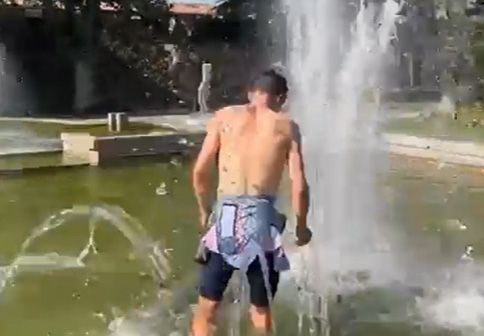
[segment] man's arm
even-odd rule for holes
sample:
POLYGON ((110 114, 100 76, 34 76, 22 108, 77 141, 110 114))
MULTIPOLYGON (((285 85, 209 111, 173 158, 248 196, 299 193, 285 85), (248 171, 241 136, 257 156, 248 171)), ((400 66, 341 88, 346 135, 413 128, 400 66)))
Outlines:
POLYGON ((207 128, 207 133, 203 142, 202 146, 195 163, 192 176, 193 180, 193 186, 199 209, 200 215, 201 226, 204 227, 209 214, 210 201, 209 196, 210 192, 209 187, 209 170, 218 152, 220 145, 219 120, 219 112, 217 112, 209 122, 207 128))
POLYGON ((291 187, 292 207, 297 219, 297 228, 305 230, 307 227, 307 215, 309 207, 309 190, 305 175, 303 158, 301 144, 301 134, 298 125, 294 122, 292 122, 291 129, 291 140, 288 158, 289 175, 291 182, 291 187))

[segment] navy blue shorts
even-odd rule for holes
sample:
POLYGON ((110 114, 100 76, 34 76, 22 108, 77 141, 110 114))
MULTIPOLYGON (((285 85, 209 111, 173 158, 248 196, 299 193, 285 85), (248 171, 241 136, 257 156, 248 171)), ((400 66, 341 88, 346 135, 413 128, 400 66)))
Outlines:
MULTIPOLYGON (((207 262, 202 266, 200 278, 199 291, 200 296, 212 301, 219 302, 222 300, 225 291, 233 273, 236 269, 227 263, 219 253, 209 252, 207 258, 207 262)), ((268 297, 259 259, 257 258, 249 267, 246 273, 250 287, 250 301, 252 305, 256 307, 265 308, 269 306, 268 297)), ((269 273, 269 283, 271 291, 271 298, 276 294, 279 281, 279 273, 274 270, 274 253, 267 253, 266 257, 269 273)))

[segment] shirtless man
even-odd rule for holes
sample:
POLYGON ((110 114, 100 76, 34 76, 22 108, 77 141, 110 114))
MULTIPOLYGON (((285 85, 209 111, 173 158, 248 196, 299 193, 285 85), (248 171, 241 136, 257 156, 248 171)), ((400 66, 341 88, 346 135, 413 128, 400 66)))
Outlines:
POLYGON ((270 303, 276 292, 279 280, 279 273, 290 268, 282 247, 281 238, 285 222, 274 206, 284 168, 288 164, 292 187, 292 204, 297 220, 296 236, 298 245, 303 246, 311 240, 311 232, 306 225, 309 197, 304 171, 299 132, 297 126, 281 108, 287 97, 287 83, 285 78, 271 69, 263 73, 253 81, 249 94, 249 104, 224 108, 215 113, 207 128, 207 134, 193 170, 193 183, 200 213, 200 225, 208 230, 200 243, 207 253, 198 261, 202 264, 198 303, 192 326, 192 336, 209 336, 214 332, 216 312, 234 270, 245 271, 250 285, 251 319, 255 330, 261 334, 270 333, 272 326, 270 303), (218 180, 217 201, 212 212, 209 202, 209 171, 214 161, 218 161, 218 180))

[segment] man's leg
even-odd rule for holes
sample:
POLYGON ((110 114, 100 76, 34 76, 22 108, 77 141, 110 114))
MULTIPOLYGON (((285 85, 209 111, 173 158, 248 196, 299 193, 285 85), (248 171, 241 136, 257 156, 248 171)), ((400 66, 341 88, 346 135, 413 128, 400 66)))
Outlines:
POLYGON ((214 334, 216 322, 216 315, 217 309, 219 305, 219 301, 213 301, 205 298, 200 295, 197 306, 195 312, 192 325, 192 336, 209 336, 214 334))
POLYGON ((250 265, 247 274, 250 287, 250 296, 251 304, 250 313, 252 322, 255 329, 258 334, 266 335, 272 331, 272 326, 271 301, 275 294, 276 293, 279 281, 279 273, 274 270, 274 258, 273 254, 267 254, 266 258, 268 269, 268 277, 270 289, 270 301, 267 291, 263 273, 261 269, 260 261, 257 259, 250 265))
POLYGON ((216 314, 219 304, 223 297, 224 292, 233 273, 234 269, 223 260, 222 256, 216 253, 210 252, 208 256, 208 260, 206 264, 202 266, 200 280, 198 304, 194 316, 192 326, 192 336, 206 336, 213 335, 216 321, 216 314))
POLYGON ((268 335, 272 330, 272 316, 270 307, 259 307, 251 305, 250 309, 250 313, 251 321, 253 325, 256 336, 263 335, 268 335))

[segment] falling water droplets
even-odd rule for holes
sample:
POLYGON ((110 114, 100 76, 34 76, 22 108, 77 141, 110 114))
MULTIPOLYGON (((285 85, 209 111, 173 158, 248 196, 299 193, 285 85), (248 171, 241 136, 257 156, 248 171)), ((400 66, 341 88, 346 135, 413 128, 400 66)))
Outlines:
POLYGON ((176 167, 180 167, 181 165, 181 163, 179 159, 175 157, 173 157, 172 159, 171 157, 170 164, 176 167))
POLYGON ((167 186, 165 182, 162 182, 156 190, 156 194, 160 196, 163 196, 168 195, 167 186))
POLYGON ((468 245, 465 247, 465 251, 461 257, 461 261, 466 262, 473 262, 474 260, 473 256, 474 248, 472 245, 468 245))
POLYGON ((89 278, 87 278, 84 282, 84 286, 86 287, 90 286, 91 282, 89 278))
POLYGON ((93 255, 98 253, 98 251, 95 244, 94 238, 96 226, 96 220, 98 220, 94 217, 91 217, 90 221, 89 222, 89 237, 87 245, 85 247, 81 252, 78 257, 78 261, 83 263, 85 259, 89 254, 92 250, 93 255))
POLYGON ((188 145, 189 143, 188 139, 184 138, 180 138, 178 141, 178 144, 183 145, 188 145))
POLYGON ((460 231, 466 231, 468 228, 466 224, 459 219, 449 219, 447 220, 446 221, 446 227, 451 230, 460 231))

